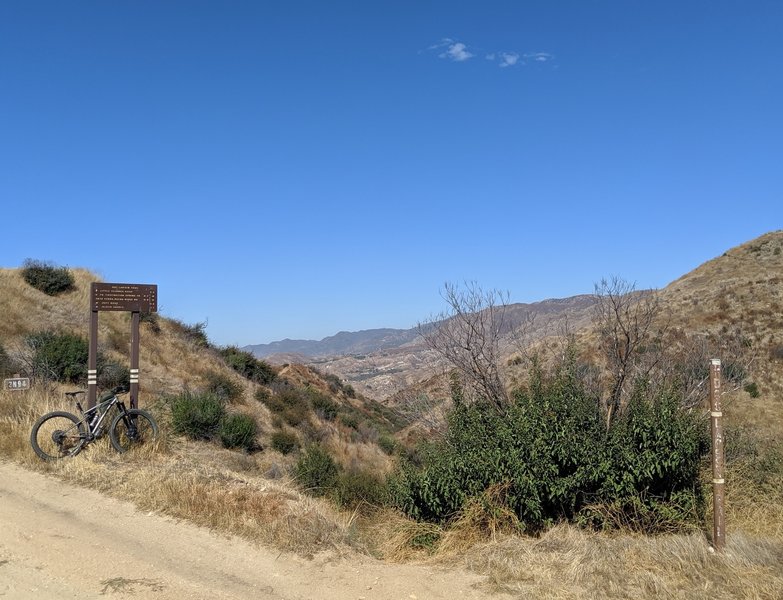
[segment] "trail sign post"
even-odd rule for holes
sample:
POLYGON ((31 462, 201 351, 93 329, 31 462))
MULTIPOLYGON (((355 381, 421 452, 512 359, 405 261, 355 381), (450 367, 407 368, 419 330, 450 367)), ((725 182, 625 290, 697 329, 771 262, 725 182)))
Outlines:
POLYGON ((131 312, 130 375, 130 404, 132 408, 137 408, 140 373, 139 366, 139 329, 141 312, 149 313, 157 312, 157 285, 117 283, 102 283, 92 282, 90 289, 90 310, 88 369, 88 408, 95 406, 97 398, 97 354, 98 312, 103 311, 118 311, 131 312))

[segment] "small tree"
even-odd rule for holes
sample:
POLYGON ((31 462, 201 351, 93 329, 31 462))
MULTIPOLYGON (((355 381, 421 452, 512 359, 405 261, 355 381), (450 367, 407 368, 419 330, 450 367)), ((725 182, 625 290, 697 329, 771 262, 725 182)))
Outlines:
POLYGON ((506 307, 508 303, 508 294, 494 290, 486 291, 473 281, 463 288, 447 283, 441 295, 448 305, 448 310, 425 323, 419 324, 419 331, 427 346, 453 366, 464 380, 467 387, 479 398, 501 409, 510 402, 501 366, 501 337, 509 328, 506 318, 506 307))

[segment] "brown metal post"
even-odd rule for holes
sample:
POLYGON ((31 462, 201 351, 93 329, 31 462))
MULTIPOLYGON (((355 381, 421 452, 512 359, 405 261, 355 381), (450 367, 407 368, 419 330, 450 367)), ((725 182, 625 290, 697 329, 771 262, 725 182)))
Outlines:
POLYGON ((131 408, 137 408, 138 401, 139 381, 139 356, 140 336, 139 332, 140 326, 140 311, 133 311, 131 314, 131 338, 130 361, 130 402, 131 408))
MULTIPOLYGON (((87 407, 91 408, 96 405, 97 397, 97 366, 98 334, 98 310, 91 310, 89 329, 89 335, 88 356, 87 379, 88 388, 87 393, 87 407)), ((92 282, 91 286, 96 285, 92 282)))
POLYGON ((725 465, 724 448, 724 439, 722 427, 722 415, 720 398, 721 394, 721 359, 712 359, 710 371, 710 399, 713 458, 713 545, 716 551, 722 551, 725 546, 725 486, 724 469, 725 465))

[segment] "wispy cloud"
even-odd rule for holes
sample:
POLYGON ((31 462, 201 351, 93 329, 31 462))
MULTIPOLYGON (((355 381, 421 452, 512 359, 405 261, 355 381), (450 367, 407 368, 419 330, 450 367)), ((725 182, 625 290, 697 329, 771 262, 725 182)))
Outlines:
POLYGON ((526 53, 524 56, 525 59, 529 61, 542 63, 551 62, 555 57, 551 54, 544 52, 537 52, 533 53, 526 53))
POLYGON ((464 62, 475 56, 475 54, 469 51, 467 45, 449 38, 443 38, 440 42, 429 47, 429 50, 444 50, 437 55, 441 58, 447 59, 456 62, 464 62))
POLYGON ((519 61, 520 55, 515 52, 505 53, 507 52, 501 52, 499 61, 499 67, 504 68, 509 67, 515 65, 519 61))
POLYGON ((482 52, 485 60, 494 63, 500 68, 506 68, 533 63, 545 63, 553 61, 555 57, 551 53, 541 52, 533 52, 522 54, 516 51, 488 51, 471 47, 464 43, 450 38, 443 38, 439 42, 428 47, 429 51, 436 52, 439 58, 457 62, 464 62, 476 56, 476 52, 482 52))

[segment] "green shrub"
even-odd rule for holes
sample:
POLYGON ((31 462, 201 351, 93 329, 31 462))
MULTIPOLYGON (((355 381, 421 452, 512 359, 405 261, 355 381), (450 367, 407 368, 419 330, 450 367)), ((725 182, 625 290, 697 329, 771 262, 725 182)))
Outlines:
POLYGON ((309 413, 309 404, 306 394, 302 391, 296 388, 287 388, 278 393, 271 396, 263 401, 272 413, 276 414, 291 426, 296 426, 303 422, 307 417, 309 413))
POLYGON ((760 397, 760 392, 758 386, 755 382, 750 382, 744 386, 744 390, 749 394, 751 398, 756 398, 760 397))
POLYGON ((149 329, 153 334, 157 335, 161 332, 160 321, 158 314, 153 312, 140 312, 140 323, 146 323, 149 329))
POLYGON ((70 270, 66 267, 59 267, 47 262, 28 259, 23 263, 22 274, 25 281, 33 287, 51 296, 74 289, 75 285, 75 280, 70 270))
POLYGON ((70 383, 83 383, 86 379, 88 355, 88 342, 83 338, 72 334, 52 331, 42 331, 28 335, 25 340, 27 346, 32 352, 31 365, 34 377, 70 383))
POLYGON ((271 437, 271 445, 273 449, 284 455, 286 455, 297 449, 299 445, 298 439, 295 434, 285 431, 275 431, 271 437))
POLYGON ((347 427, 353 429, 357 429, 359 425, 359 421, 356 415, 352 414, 341 414, 340 417, 340 421, 347 427))
POLYGON ((220 350, 226 364, 246 378, 254 382, 261 384, 269 384, 275 379, 276 373, 272 366, 265 362, 256 358, 252 353, 241 350, 234 346, 229 346, 220 350))
POLYGON ((469 499, 476 499, 494 486, 504 486, 504 503, 529 530, 538 530, 558 521, 580 521, 603 527, 622 522, 622 518, 639 512, 642 505, 648 514, 644 526, 664 529, 693 520, 701 498, 698 473, 700 459, 706 449, 705 429, 693 415, 679 409, 674 393, 654 395, 640 385, 625 412, 607 432, 597 401, 582 385, 573 368, 566 368, 550 381, 533 380, 529 391, 516 393, 515 401, 502 412, 489 403, 457 404, 449 416, 445 439, 420 449, 416 461, 404 460, 389 485, 394 503, 416 519, 445 523, 462 509, 469 499), (609 507, 608 512, 588 511, 598 506, 609 507))
POLYGON ((328 383, 329 388, 332 393, 335 394, 342 390, 343 385, 340 379, 336 374, 329 374, 323 375, 324 380, 328 383))
POLYGON ((260 402, 265 403, 271 396, 271 392, 267 388, 259 387, 254 394, 255 399, 260 402))
POLYGON ((365 504, 373 506, 383 506, 388 504, 388 490, 385 481, 381 478, 365 471, 343 471, 338 474, 332 494, 336 503, 345 508, 355 508, 360 505, 365 504))
POLYGON ((214 395, 224 401, 228 402, 232 402, 241 398, 243 394, 243 389, 241 385, 228 376, 216 371, 210 371, 205 376, 206 382, 205 391, 214 395))
POLYGON ((310 395, 310 401, 313 409, 318 416, 323 419, 328 421, 332 421, 336 418, 338 411, 338 405, 330 398, 320 393, 311 390, 310 395))
POLYGON ((170 321, 174 328, 182 337, 196 346, 196 347, 207 348, 211 346, 206 332, 207 322, 199 322, 191 325, 176 319, 171 319, 170 321))
POLYGON ((301 487, 313 495, 322 496, 334 489, 339 473, 338 466, 329 454, 320 446, 315 444, 308 447, 301 455, 296 465, 297 479, 301 487))
POLYGON ((213 394, 193 394, 188 391, 173 399, 171 404, 172 418, 172 425, 175 432, 186 436, 192 439, 211 439, 216 433, 225 414, 225 410, 222 400, 213 394))
POLYGON ((225 448, 242 448, 249 451, 253 449, 256 445, 257 426, 255 420, 246 414, 236 413, 225 417, 220 424, 218 434, 222 443, 225 448))
POLYGON ((702 498, 699 475, 701 457, 710 449, 706 427, 694 414, 681 409, 677 396, 671 392, 662 392, 650 397, 642 389, 632 396, 626 411, 615 423, 606 439, 606 466, 596 503, 612 508, 608 520, 592 519, 593 524, 606 528, 618 524, 642 531, 655 531, 675 529, 694 520, 702 510, 702 498))
POLYGON ((381 434, 378 439, 378 445, 384 453, 388 455, 392 455, 396 450, 398 445, 395 439, 390 436, 385 434, 381 434))

